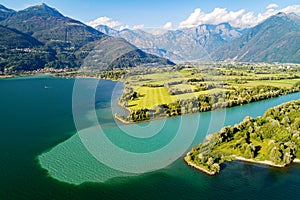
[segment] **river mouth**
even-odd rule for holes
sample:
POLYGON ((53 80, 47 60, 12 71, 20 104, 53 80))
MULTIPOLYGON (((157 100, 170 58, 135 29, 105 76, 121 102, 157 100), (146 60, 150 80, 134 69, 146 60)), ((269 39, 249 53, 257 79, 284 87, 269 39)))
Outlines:
MULTIPOLYGON (((131 174, 114 170, 102 164, 87 151, 78 135, 74 124, 72 110, 72 95, 74 80, 48 77, 40 79, 15 80, 0 80, 1 101, 0 108, 0 138, 0 162, 0 199, 67 199, 138 199, 226 199, 230 198, 249 199, 279 199, 287 198, 296 200, 300 195, 300 165, 293 164, 283 169, 279 169, 247 163, 235 162, 226 164, 221 174, 214 177, 210 177, 187 166, 181 157, 171 164, 161 169, 141 174, 131 174), (45 90, 45 84, 49 87, 45 90)), ((167 119, 165 125, 160 134, 150 138, 140 139, 123 133, 117 128, 111 112, 109 100, 99 93, 102 106, 97 111, 98 119, 110 140, 123 148, 132 152, 148 152, 160 148, 171 141, 175 134, 171 132, 172 128, 177 130, 180 117, 167 119)), ((300 99, 300 94, 296 93, 280 97, 226 109, 225 125, 239 123, 247 115, 254 117, 262 114, 269 108, 291 100, 300 99)), ((204 139, 207 133, 217 131, 221 125, 209 126, 212 113, 201 113, 198 131, 191 145, 194 146, 204 139)), ((114 82, 106 81, 107 88, 114 88, 114 82)), ((196 114, 183 116, 187 119, 194 118, 196 114)), ((215 111, 216 115, 222 111, 215 111)), ((92 123, 86 127, 93 127, 92 123)), ((147 127, 147 122, 142 126, 147 127)), ((109 150, 103 153, 109 154, 109 150)))
MULTIPOLYGON (((114 118, 113 105, 117 105, 117 99, 123 88, 117 83, 105 80, 100 80, 96 95, 96 109, 84 114, 84 118, 93 121, 85 126, 81 124, 82 129, 78 129, 77 133, 69 139, 51 149, 51 150, 40 155, 38 158, 41 167, 47 170, 51 177, 63 182, 78 185, 88 182, 98 182, 103 183, 115 178, 135 176, 139 174, 150 173, 168 168, 181 159, 187 151, 193 146, 204 140, 206 136, 219 130, 224 126, 233 125, 242 121, 245 116, 257 117, 261 115, 269 108, 300 97, 300 93, 296 93, 288 95, 240 106, 224 109, 175 117, 173 118, 161 119, 143 123, 126 125, 118 123, 114 118), (113 95, 114 92, 119 95, 113 95)), ((88 79, 86 88, 90 84, 88 79)), ((184 165, 184 162, 178 165, 184 165)))

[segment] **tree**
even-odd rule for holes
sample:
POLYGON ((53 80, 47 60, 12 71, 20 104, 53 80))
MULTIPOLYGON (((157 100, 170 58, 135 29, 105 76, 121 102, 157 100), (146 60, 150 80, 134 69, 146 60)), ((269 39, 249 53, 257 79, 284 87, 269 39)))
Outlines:
POLYGON ((281 151, 277 145, 275 145, 271 150, 269 153, 269 156, 270 160, 276 164, 281 164, 282 162, 282 157, 283 155, 281 151))
POLYGON ((208 166, 212 166, 214 163, 214 158, 213 157, 209 157, 207 163, 208 166))
POLYGON ((215 163, 209 168, 216 173, 219 173, 220 171, 220 165, 217 163, 215 163))

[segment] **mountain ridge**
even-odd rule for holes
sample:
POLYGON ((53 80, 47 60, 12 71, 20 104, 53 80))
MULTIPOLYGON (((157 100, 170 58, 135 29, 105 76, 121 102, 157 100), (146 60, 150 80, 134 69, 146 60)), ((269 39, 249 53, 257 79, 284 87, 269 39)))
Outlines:
POLYGON ((12 15, 12 14, 16 12, 17 11, 15 11, 12 9, 10 9, 0 4, 0 21, 5 19, 12 15))
POLYGON ((300 63, 300 52, 299 48, 300 44, 300 17, 294 13, 290 14, 286 14, 281 12, 267 19, 261 23, 254 27, 249 29, 245 34, 229 43, 221 47, 212 54, 212 57, 218 61, 227 60, 247 62, 291 62, 300 63))
POLYGON ((126 29, 118 31, 106 26, 101 25, 97 27, 98 30, 114 37, 122 37, 147 52, 179 62, 186 61, 196 60, 213 62, 218 61, 259 62, 289 62, 300 63, 300 49, 299 51, 300 41, 299 37, 300 31, 300 16, 294 13, 287 13, 279 12, 260 23, 252 28, 242 29, 233 27, 228 23, 222 23, 217 25, 209 24, 203 24, 193 28, 188 28, 176 30, 170 30, 160 34, 156 35, 140 30, 132 30, 126 29))
MULTIPOLYGON (((110 37, 77 20, 65 16, 54 8, 52 8, 45 4, 40 4, 38 5, 29 7, 23 10, 13 13, 3 20, 0 23, 1 28, 7 32, 8 36, 0 38, 0 43, 4 44, 6 50, 2 52, 0 59, 0 70, 9 69, 8 71, 34 69, 47 67, 54 68, 78 68, 83 64, 85 58, 89 52, 84 52, 87 45, 90 45, 92 51, 95 46, 91 46, 97 41, 110 37), (14 52, 12 57, 10 57, 11 53, 18 49, 24 50, 26 47, 26 59, 28 64, 24 65, 24 57, 19 59, 14 52), (10 45, 9 35, 13 35, 17 39, 13 45, 10 45), (27 39, 27 47, 19 45, 18 40, 25 44, 27 39), (29 45, 31 40, 38 41, 33 45, 29 45), (38 56, 43 57, 42 61, 36 58, 38 56), (29 68, 30 65, 35 66, 29 68)), ((167 64, 174 65, 174 63, 148 54, 136 53, 134 62, 127 61, 131 67, 148 62, 155 63, 163 65, 167 64), (143 58, 138 57, 143 55, 143 58)), ((129 43, 123 42, 124 48, 130 48, 129 43)), ((120 66, 120 63, 114 62, 115 66, 120 66)), ((109 41, 115 43, 114 38, 109 41)), ((102 49, 107 49, 104 45, 102 49)), ((126 55, 122 60, 126 59, 126 55)))
POLYGON ((184 61, 195 60, 200 59, 206 56, 214 49, 225 44, 235 38, 240 36, 243 30, 238 29, 233 27, 228 23, 220 23, 222 24, 214 25, 208 24, 200 25, 194 28, 190 28, 175 30, 168 30, 163 33, 159 34, 152 34, 140 29, 134 30, 126 29, 119 31, 113 29, 109 27, 104 25, 100 25, 96 27, 96 29, 106 34, 110 35, 114 37, 121 37, 145 51, 163 57, 176 61, 184 61))
POLYGON ((72 42, 74 47, 80 47, 88 41, 96 40, 101 38, 103 34, 90 27, 79 21, 66 17, 59 12, 55 9, 50 7, 45 4, 41 4, 39 5, 30 7, 15 13, 10 17, 0 22, 1 25, 18 30, 32 36, 36 38, 43 43, 47 43, 51 39, 53 40, 68 41, 72 42), (75 31, 86 34, 83 42, 80 38, 72 37, 72 35, 67 35, 75 31))

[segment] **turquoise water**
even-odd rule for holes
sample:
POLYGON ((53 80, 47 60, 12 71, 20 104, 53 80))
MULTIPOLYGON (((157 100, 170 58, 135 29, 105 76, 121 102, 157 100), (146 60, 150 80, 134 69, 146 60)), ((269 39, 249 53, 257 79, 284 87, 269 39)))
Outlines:
MULTIPOLYGON (((108 149, 102 154, 111 155, 111 161, 107 161, 106 165, 102 163, 88 151, 81 139, 88 139, 93 133, 92 128, 98 127, 93 120, 91 110, 83 110, 81 114, 84 125, 82 135, 78 134, 74 123, 72 111, 72 96, 74 80, 47 77, 26 79, 0 80, 1 101, 0 106, 1 113, 0 118, 0 199, 84 199, 88 198, 99 199, 152 199, 156 198, 165 199, 262 199, 298 199, 300 184, 300 166, 295 164, 283 169, 279 169, 253 164, 237 162, 228 163, 220 175, 211 177, 186 166, 180 157, 170 164, 160 169, 146 173, 140 174, 125 173, 108 167, 117 163, 128 165, 126 157, 119 157, 108 149)), ((262 114, 266 109, 287 101, 300 98, 300 93, 294 94, 224 110, 156 121, 150 123, 118 127, 112 116, 111 105, 111 99, 116 83, 102 80, 96 94, 96 114, 105 136, 118 147, 129 153, 150 153, 162 148, 169 144, 179 135, 178 129, 183 126, 182 132, 193 135, 184 137, 178 139, 188 142, 189 147, 197 144, 204 139, 207 134, 215 131, 224 125, 232 125, 239 122, 247 115, 254 117, 262 114), (148 134, 144 131, 131 136, 125 133, 145 127, 149 130, 158 127, 154 135, 147 138, 139 138, 138 134, 148 134), (184 126, 185 121, 190 122, 193 126, 184 126)), ((173 151, 165 151, 160 160, 166 161, 173 156, 173 151)), ((119 86, 115 90, 117 96, 123 87, 119 86)), ((148 165, 156 159, 152 157, 150 161, 141 164, 148 165)), ((85 82, 87 89, 92 80, 88 79, 85 82)))

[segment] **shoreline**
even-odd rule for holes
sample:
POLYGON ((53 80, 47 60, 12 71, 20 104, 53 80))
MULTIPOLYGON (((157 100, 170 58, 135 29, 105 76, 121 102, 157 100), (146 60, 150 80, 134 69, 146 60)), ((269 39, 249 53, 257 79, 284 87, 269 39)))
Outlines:
MULTIPOLYGON (((134 121, 127 121, 119 117, 117 113, 115 113, 114 118, 115 118, 121 122, 122 123, 127 125, 130 124, 134 124, 143 123, 159 120, 171 118, 180 117, 186 115, 190 115, 200 113, 202 112, 197 112, 193 113, 189 113, 175 116, 162 116, 154 118, 151 118, 147 120, 132 122, 134 121)), ((121 105, 119 101, 118 102, 118 106, 119 106, 123 109, 128 110, 126 111, 131 112, 131 110, 127 107, 121 105)), ((103 79, 106 80, 110 80, 108 79, 103 79)), ((206 112, 208 112, 207 110, 206 112)))
POLYGON ((175 116, 168 117, 166 116, 164 117, 154 118, 146 120, 133 122, 134 121, 127 121, 123 119, 115 113, 114 118, 118 120, 120 122, 126 125, 135 124, 150 122, 158 120, 166 119, 175 117, 179 117, 183 115, 175 116))
MULTIPOLYGON (((189 115, 204 113, 209 112, 221 110, 229 108, 233 108, 234 107, 247 105, 253 103, 259 102, 282 96, 283 96, 300 92, 300 91, 295 91, 297 92, 293 92, 285 94, 284 94, 274 97, 263 99, 257 101, 251 102, 244 104, 237 105, 229 107, 220 108, 204 111, 200 111, 192 113, 188 113, 174 116, 163 116, 141 121, 133 122, 128 121, 118 118, 119 121, 125 124, 132 124, 139 123, 148 122, 156 120, 166 119, 171 118, 184 116, 189 115)), ((118 101, 118 105, 124 109, 128 110, 130 112, 131 110, 127 107, 121 106, 118 101)), ((105 80, 111 80, 109 79, 102 79, 105 80)), ((111 81, 113 81, 112 79, 111 81)), ((116 82, 118 82, 117 80, 116 82)), ((300 163, 300 160, 299 161, 300 163)))
MULTIPOLYGON (((236 106, 240 106, 249 104, 266 100, 274 98, 291 94, 295 93, 300 92, 300 91, 293 91, 295 92, 290 92, 285 94, 281 94, 275 97, 268 98, 255 101, 244 104, 236 105, 228 107, 212 109, 211 110, 194 112, 195 113, 190 113, 182 114, 174 116, 163 116, 151 118, 147 120, 132 122, 134 121, 127 121, 117 116, 117 112, 113 117, 116 119, 120 122, 126 125, 133 124, 148 122, 150 122, 156 120, 166 119, 176 117, 181 117, 181 116, 197 114, 209 112, 217 110, 219 110, 236 107, 236 106)), ((124 84, 125 83, 119 80, 116 80, 104 78, 89 76, 76 76, 74 77, 66 75, 67 76, 55 76, 60 73, 48 73, 50 72, 46 73, 28 74, 16 76, 4 78, 3 79, 19 77, 25 77, 39 75, 49 75, 53 77, 64 78, 88 78, 100 80, 108 80, 114 82, 119 82, 124 84)), ((118 104, 121 108, 125 109, 130 112, 131 111, 130 108, 120 105, 120 103, 118 100, 118 104)), ((0 80, 2 79, 0 75, 0 80)), ((300 164, 300 160, 299 158, 299 162, 300 164)))
POLYGON ((208 175, 213 176, 217 174, 215 172, 211 172, 206 169, 203 168, 191 162, 186 160, 186 157, 183 158, 185 162, 187 165, 200 171, 207 174, 208 175))
POLYGON ((132 124, 134 122, 130 122, 123 119, 119 116, 118 117, 117 113, 115 113, 114 118, 120 122, 126 125, 132 124))
MULTIPOLYGON (((257 164, 270 166, 271 167, 283 168, 287 166, 288 165, 282 164, 284 165, 279 165, 267 160, 263 161, 259 161, 251 159, 249 159, 239 156, 233 155, 234 158, 235 159, 229 162, 236 161, 245 162, 257 164)), ((211 172, 208 170, 191 162, 186 160, 186 156, 190 153, 186 153, 188 154, 183 158, 186 164, 191 167, 196 169, 208 175, 213 176, 217 174, 218 173, 212 172, 211 172)), ((297 158, 293 160, 292 163, 296 163, 300 164, 300 159, 297 159, 297 158)))
POLYGON ((293 160, 293 163, 299 163, 300 165, 300 159, 296 158, 293 160))
POLYGON ((15 77, 13 76, 0 76, 0 80, 3 79, 7 79, 15 77))
MULTIPOLYGON (((250 102, 245 104, 241 104, 228 107, 218 108, 204 111, 200 111, 191 113, 187 113, 174 116, 163 116, 159 117, 151 118, 147 120, 140 121, 134 122, 127 121, 122 119, 120 121, 119 117, 118 120, 125 124, 141 123, 146 122, 157 120, 159 120, 167 118, 179 117, 189 115, 204 113, 209 112, 226 109, 229 108, 238 107, 236 106, 241 106, 249 104, 263 101, 278 97, 283 96, 300 92, 300 91, 293 91, 295 92, 290 92, 285 94, 281 94, 275 97, 267 98, 256 101, 250 102), (125 122, 127 123, 124 123, 125 122)), ((118 105, 124 109, 128 110, 129 112, 131 111, 130 108, 120 105, 119 101, 118 100, 118 105)), ((109 79, 103 79, 106 80, 111 80, 109 79)), ((300 163, 300 160, 299 161, 300 163)))
POLYGON ((282 168, 287 166, 285 165, 279 165, 267 160, 263 161, 253 160, 254 159, 249 159, 239 156, 233 155, 233 157, 234 157, 236 161, 240 161, 252 163, 266 165, 273 167, 275 167, 282 168))

